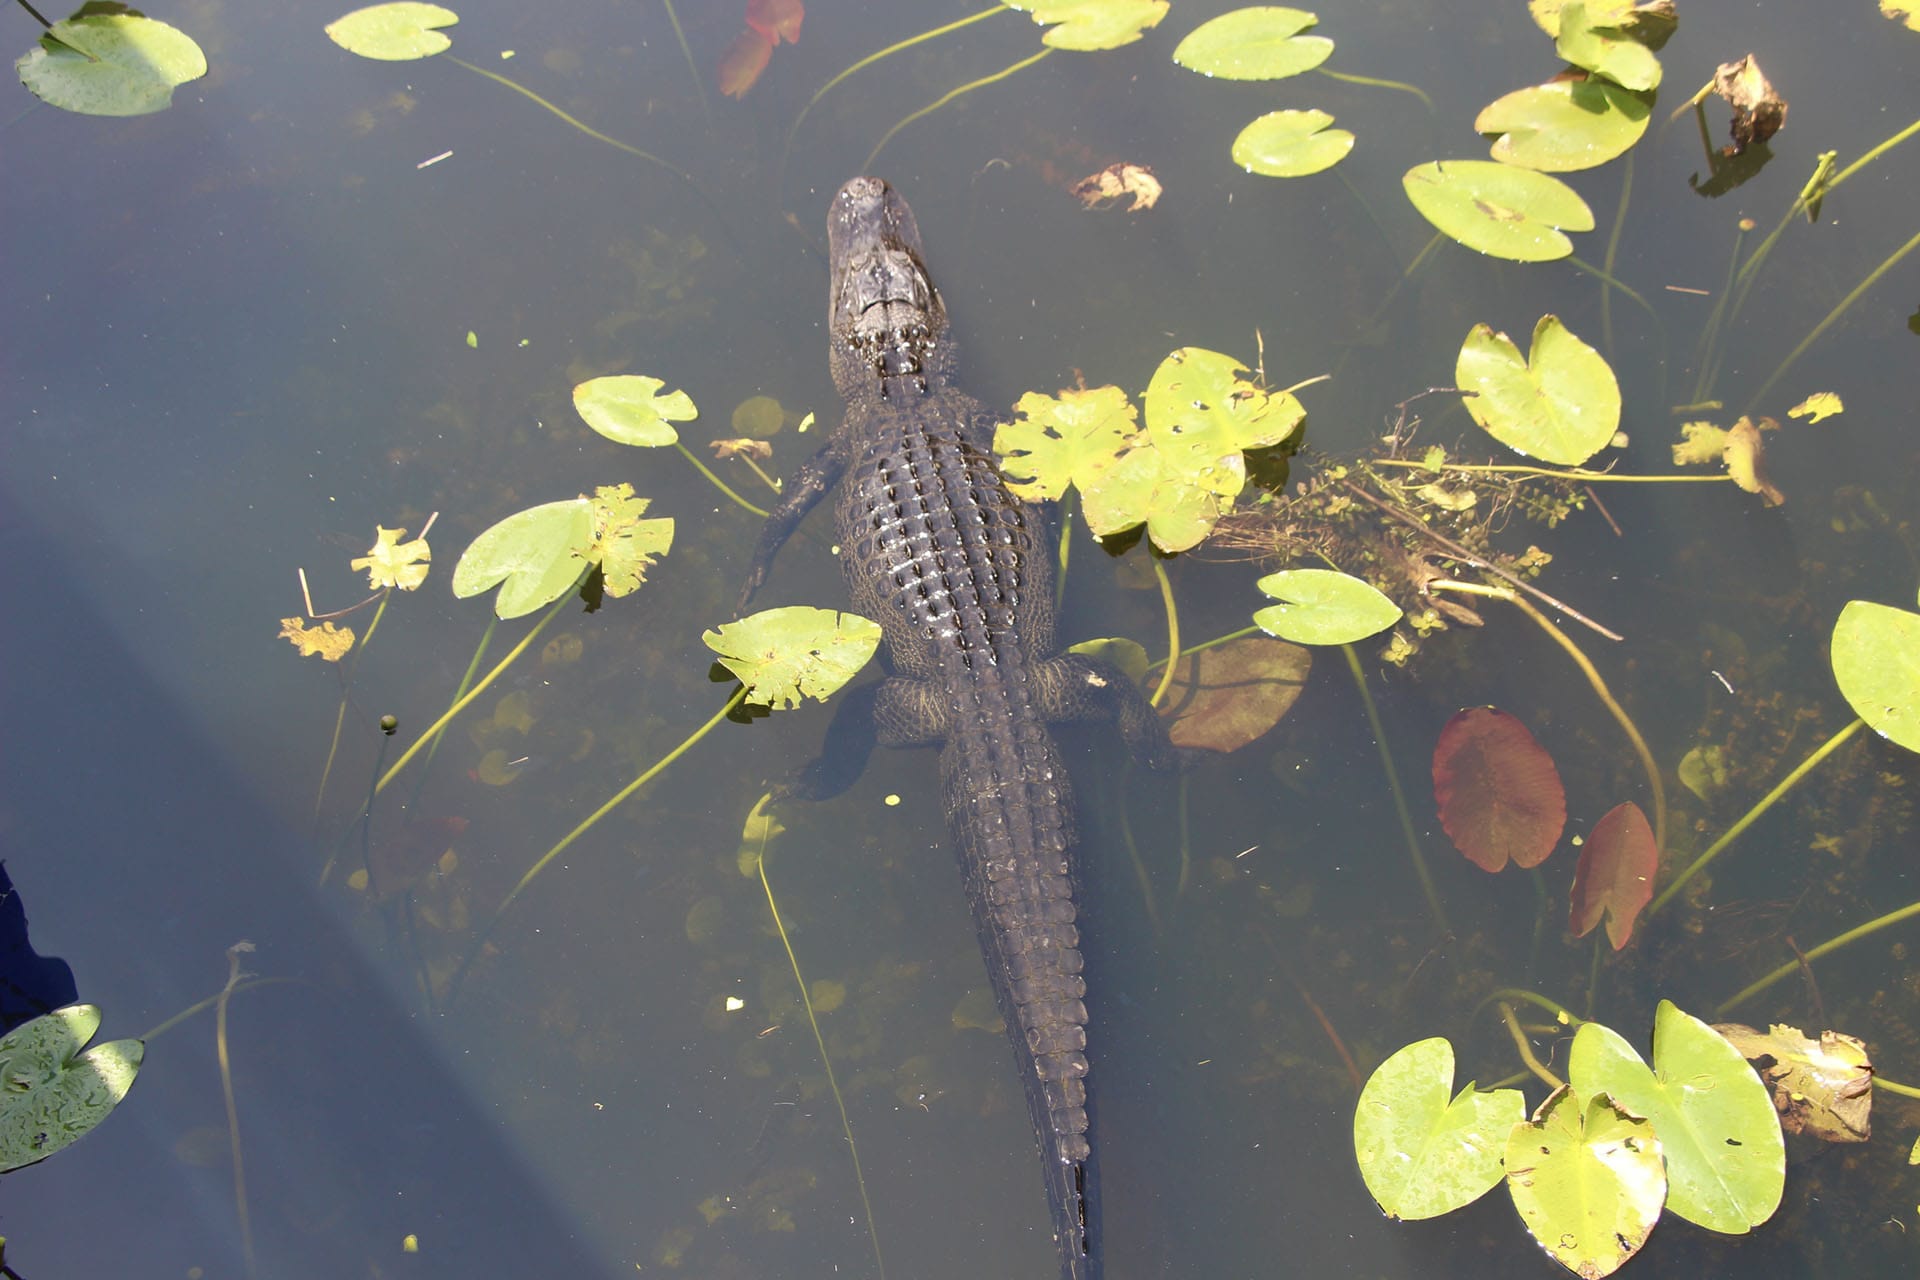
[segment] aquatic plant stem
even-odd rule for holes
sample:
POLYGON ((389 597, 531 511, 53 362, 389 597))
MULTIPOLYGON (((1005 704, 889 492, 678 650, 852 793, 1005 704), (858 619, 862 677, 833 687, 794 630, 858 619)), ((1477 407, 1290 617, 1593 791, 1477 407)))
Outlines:
MULTIPOLYGON (((1723 475, 1649 475, 1596 471, 1579 468, 1558 469, 1517 464, 1476 464, 1445 462, 1440 465, 1439 471, 1469 474, 1510 474, 1554 479, 1583 483, 1607 482, 1640 483, 1730 483, 1730 477, 1723 475)), ((1408 469, 1431 470, 1426 462, 1416 459, 1392 459, 1376 458, 1368 461, 1368 466, 1408 469)))
POLYGON ((1503 1021, 1523 1062, 1531 1073, 1555 1090, 1564 1087, 1565 1082, 1558 1077, 1540 1061, 1534 1052, 1516 1018, 1511 1005, 1503 1001, 1497 1005, 1503 1021))
POLYGON ((1716 1016, 1724 1016, 1728 1011, 1781 980, 1801 970, 1803 963, 1810 962, 1881 930, 1920 915, 1920 902, 1915 902, 1888 914, 1876 918, 1806 951, 1803 958, 1799 956, 1750 984, 1714 1008, 1716 1016))
POLYGON ((779 168, 783 176, 793 141, 802 123, 813 108, 828 92, 857 72, 895 53, 1007 11, 1003 4, 995 4, 993 7, 890 45, 857 61, 833 77, 814 94, 796 116, 787 133, 782 151, 779 168))
POLYGON ((762 519, 768 518, 769 512, 747 501, 728 486, 691 451, 681 442, 677 440, 673 443, 676 448, 704 476, 729 499, 749 512, 762 519))
POLYGON ((1614 698, 1597 669, 1576 644, 1548 619, 1523 598, 1513 595, 1508 601, 1533 621, 1569 655, 1587 679, 1593 691, 1627 735, 1646 774, 1654 810, 1654 833, 1656 847, 1665 849, 1667 808, 1662 773, 1646 741, 1622 705, 1614 698))
POLYGON ((524 652, 575 595, 577 583, 563 594, 533 628, 501 660, 494 668, 465 694, 457 698, 447 711, 421 734, 376 783, 374 790, 376 796, 385 790, 394 778, 427 743, 434 740, 444 727, 482 693, 524 652))
MULTIPOLYGON (((831 1091, 836 1102, 849 1151, 873 1249, 878 1273, 883 1280, 885 1274, 880 1241, 848 1114, 810 997, 809 990, 783 922, 765 870, 766 852, 766 827, 762 826, 762 846, 754 864, 778 935, 785 950, 831 1091)), ((761 797, 752 814, 757 817, 771 798, 769 794, 761 797)))
POLYGON ((745 701, 747 690, 741 685, 716 713, 671 751, 605 802, 533 863, 503 900, 482 928, 477 931, 449 985, 445 1008, 452 1008, 464 976, 489 936, 515 900, 548 865, 585 832, 672 764, 745 701))
POLYGON ((1899 1083, 1891 1080, 1876 1071, 1873 1078, 1873 1085, 1876 1090, 1885 1090, 1906 1097, 1920 1099, 1920 1088, 1899 1083))
MULTIPOLYGON (((1633 180, 1635 156, 1630 150, 1624 158, 1620 195, 1603 262, 1602 281, 1612 281, 1615 272, 1619 245, 1629 206, 1633 180)), ((1610 358, 1615 357, 1615 345, 1613 332, 1610 291, 1603 289, 1600 297, 1603 339, 1610 358)))
POLYGON ((1564 260, 1570 265, 1593 276, 1611 289, 1618 290, 1639 306, 1660 326, 1660 319, 1658 314, 1641 294, 1613 276, 1609 271, 1583 260, 1576 256, 1570 255, 1564 260))
POLYGON ((1164 927, 1157 908, 1157 901, 1152 882, 1133 831, 1127 798, 1130 793, 1126 783, 1131 767, 1130 761, 1123 765, 1120 777, 1118 802, 1116 806, 1123 845, 1126 849, 1139 886, 1151 929, 1156 940, 1163 937, 1164 927))
POLYGON ((890 140, 906 127, 966 93, 998 82, 1044 59, 1054 51, 1051 47, 1044 47, 1040 52, 1013 64, 994 74, 963 84, 899 121, 883 135, 863 162, 862 172, 870 171, 879 153, 890 140))
MULTIPOLYGON (((1659 911, 1696 874, 1715 858, 1802 779, 1864 726, 1864 721, 1855 719, 1820 746, 1690 864, 1650 903, 1643 915, 1650 916, 1659 911)), ((1819 948, 1807 953, 1809 958, 1821 952, 1819 948)))
POLYGON ((232 985, 187 1007, 145 1032, 139 1039, 145 1042, 149 1042, 179 1025, 197 1014, 217 1005, 228 996, 265 986, 298 983, 304 980, 291 977, 256 977, 232 985))
POLYGON ((1840 317, 1846 310, 1906 256, 1920 246, 1920 232, 1916 234, 1882 262, 1834 307, 1797 346, 1779 363, 1757 391, 1748 400, 1746 412, 1750 414, 1780 379, 1797 361, 1840 317))
POLYGON ((1522 1001, 1536 1006, 1554 1015, 1556 1019, 1571 1027, 1576 1027, 1585 1020, 1546 996, 1529 990, 1516 988, 1501 988, 1487 995, 1475 1008, 1472 1016, 1476 1016, 1490 1004, 1495 1004, 1505 1001, 1522 1001))
POLYGON ((1404 92, 1417 97, 1431 114, 1436 110, 1434 102, 1426 92, 1411 83, 1335 71, 1323 65, 1315 68, 1316 73, 1340 82, 1404 92))
POLYGON ((1362 701, 1390 789, 1409 855, 1438 933, 1448 933, 1450 928, 1435 885, 1424 858, 1376 705, 1373 699, 1356 650, 1350 643, 1341 647, 1362 701))
POLYGON ((661 0, 664 7, 695 86, 701 110, 710 134, 713 128, 713 121, 703 81, 673 4, 673 0, 661 0))
POLYGON ((371 865, 370 846, 371 815, 376 795, 375 789, 392 739, 383 723, 378 752, 369 779, 369 788, 366 801, 358 824, 361 832, 361 847, 363 866, 367 879, 368 901, 379 901, 379 892, 371 865))
POLYGON ((229 972, 227 983, 216 1000, 216 1053, 225 1107, 234 1179, 237 1218, 241 1236, 245 1274, 251 1280, 258 1274, 247 1198, 236 1102, 232 1082, 228 1037, 228 1008, 231 995, 241 979, 240 956, 254 950, 253 943, 243 940, 228 948, 229 972))
MULTIPOLYGON (((317 825, 322 810, 324 798, 343 732, 346 715, 350 700, 350 687, 361 655, 369 644, 391 597, 393 588, 389 587, 378 594, 379 607, 353 652, 349 666, 341 674, 341 699, 329 748, 316 793, 313 820, 317 825)), ((305 580, 302 572, 303 588, 305 580)))
POLYGON ((1163 674, 1156 689, 1149 699, 1150 705, 1158 707, 1172 684, 1180 652, 1178 614, 1169 579, 1162 562, 1156 558, 1151 562, 1161 595, 1167 619, 1168 637, 1168 656, 1163 674))

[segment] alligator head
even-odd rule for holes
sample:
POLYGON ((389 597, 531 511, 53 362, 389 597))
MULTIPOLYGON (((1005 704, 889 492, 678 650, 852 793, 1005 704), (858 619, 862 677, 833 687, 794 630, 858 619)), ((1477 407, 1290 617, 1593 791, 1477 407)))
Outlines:
POLYGON ((843 398, 878 394, 882 399, 928 390, 930 381, 944 381, 948 322, 944 306, 923 262, 921 240, 913 214, 904 200, 882 179, 862 176, 849 182, 836 194, 829 219, 830 328, 833 339, 832 373, 843 398))

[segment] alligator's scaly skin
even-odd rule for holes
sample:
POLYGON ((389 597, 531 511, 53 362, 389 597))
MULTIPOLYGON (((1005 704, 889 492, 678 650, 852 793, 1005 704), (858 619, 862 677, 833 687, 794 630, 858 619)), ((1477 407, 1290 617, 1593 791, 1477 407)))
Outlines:
POLYGON ((1112 719, 1140 758, 1157 767, 1171 756, 1158 720, 1138 691, 1112 667, 1074 655, 1053 656, 1052 563, 1037 513, 1011 495, 990 451, 994 419, 952 383, 945 309, 923 263, 918 229, 907 205, 882 180, 859 177, 838 192, 829 217, 832 373, 847 406, 844 424, 793 481, 762 533, 745 595, 758 588, 777 549, 816 501, 839 481, 838 539, 854 607, 882 624, 895 676, 849 695, 829 732, 828 752, 802 776, 797 792, 818 797, 844 786, 874 740, 893 746, 939 744, 945 806, 992 985, 1025 1077, 1028 1101, 1041 1145, 1064 1278, 1088 1280, 1099 1272, 1090 1191, 1085 996, 1074 893, 1075 824, 1067 774, 1046 726, 1049 721, 1112 719))

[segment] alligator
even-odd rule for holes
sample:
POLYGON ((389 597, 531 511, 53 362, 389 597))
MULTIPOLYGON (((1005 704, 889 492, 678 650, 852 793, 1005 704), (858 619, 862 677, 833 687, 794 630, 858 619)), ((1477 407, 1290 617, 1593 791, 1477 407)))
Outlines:
POLYGON ((852 783, 875 743, 897 747, 938 745, 945 812, 996 1000, 1024 1076, 1065 1280, 1091 1280, 1099 1274, 1087 1089, 1087 1013, 1075 894, 1075 822, 1068 772, 1047 728, 1050 723, 1100 721, 1115 724, 1137 760, 1157 769, 1175 764, 1175 754, 1150 703, 1118 669, 1083 655, 1054 653, 1052 566, 1043 513, 1013 496, 991 450, 996 417, 955 386, 947 312, 927 270, 916 220, 905 201, 883 180, 861 176, 840 188, 829 214, 830 361, 833 380, 847 407, 843 424, 791 480, 757 541, 742 604, 760 587, 777 552, 808 511, 838 483, 838 551, 855 610, 880 622, 894 675, 851 692, 835 715, 823 754, 787 785, 786 794, 822 799, 852 783))

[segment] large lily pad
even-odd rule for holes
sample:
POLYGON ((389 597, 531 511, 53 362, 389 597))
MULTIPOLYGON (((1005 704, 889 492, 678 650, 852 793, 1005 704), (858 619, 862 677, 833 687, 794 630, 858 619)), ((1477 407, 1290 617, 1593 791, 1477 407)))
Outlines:
POLYGON ((1767 1220, 1779 1205, 1784 1186, 1785 1154, 1780 1124, 1767 1090, 1736 1047, 1704 1023, 1663 999, 1656 1010, 1651 1071, 1624 1038, 1598 1023, 1584 1023, 1576 1034, 1568 1062, 1568 1080, 1580 1093, 1608 1093, 1630 1111, 1651 1121, 1664 1149, 1669 1183, 1668 1206, 1675 1214, 1710 1230, 1738 1235, 1767 1220))
POLYGON ((1528 1123, 1512 1129, 1505 1153, 1508 1186, 1515 1205, 1530 1233, 1555 1261, 1585 1280, 1611 1275, 1640 1249, 1658 1220, 1668 1187, 1662 1163, 1662 1144, 1655 1127, 1604 1094, 1586 1097, 1565 1086, 1551 1094, 1528 1123))
POLYGON ((1911 751, 1920 751, 1920 614, 1857 599, 1845 605, 1833 630, 1830 657, 1837 685, 1856 714, 1883 737, 1911 751))
POLYGON ((643 447, 659 447, 674 444, 679 437, 670 422, 696 419, 698 410, 684 390, 660 395, 663 380, 641 375, 615 375, 596 378, 575 386, 572 394, 576 409, 591 428, 614 442, 643 447))
POLYGON ((1481 323, 1471 331, 1457 358, 1456 381, 1461 390, 1474 393, 1464 399, 1469 415, 1490 434, 1520 454, 1560 465, 1580 466, 1611 441, 1620 423, 1621 399, 1618 384, 1605 358, 1566 329, 1556 316, 1546 315, 1535 325, 1530 356, 1523 357, 1511 338, 1481 323))
POLYGON ((1547 175, 1492 161, 1450 160, 1418 165, 1403 176, 1403 186, 1412 204, 1438 229, 1466 246, 1496 257, 1525 262, 1553 261, 1571 254, 1572 244, 1563 231, 1588 232, 1596 225, 1590 208, 1569 186, 1547 175))
POLYGON ((1228 753, 1252 743, 1272 729, 1298 699, 1313 661, 1310 649, 1264 636, 1247 636, 1180 658, 1160 712, 1169 721, 1169 737, 1177 746, 1228 753))
POLYGON ((32 1164, 68 1146, 97 1126, 128 1093, 143 1059, 144 1042, 132 1039, 108 1042, 80 1052, 100 1026, 101 1014, 96 1006, 81 1004, 58 1009, 20 1025, 0 1040, 0 1173, 32 1164))
POLYGON ((1646 131, 1650 116, 1650 101, 1607 80, 1557 80, 1516 90, 1487 105, 1476 119, 1474 129, 1485 135, 1499 135, 1491 146, 1491 156, 1498 161, 1536 171, 1567 172, 1596 167, 1628 151, 1646 131))
POLYGON ((503 620, 520 617, 560 598, 575 585, 587 567, 586 552, 595 535, 591 500, 583 497, 528 508, 501 520, 479 535, 464 551, 451 577, 453 595, 465 599, 505 582, 495 602, 495 613, 503 620))
POLYGON ((1097 51, 1117 48, 1140 39, 1145 30, 1158 25, 1170 8, 1169 0, 1003 0, 1007 8, 1029 13, 1035 23, 1051 28, 1042 36, 1044 45, 1071 51, 1097 51))
POLYGON ((1256 611, 1252 620, 1271 635, 1300 644, 1333 645, 1353 643, 1390 628, 1402 618, 1402 610, 1385 595, 1361 579, 1331 570, 1300 569, 1283 571, 1263 577, 1256 584, 1262 592, 1282 602, 1256 611))
POLYGON ((326 26, 326 34, 337 44, 355 54, 372 59, 392 61, 414 60, 438 54, 450 46, 450 39, 436 29, 457 24, 458 15, 442 6, 410 0, 401 0, 354 10, 326 26))
POLYGON ((1057 398, 1029 391, 1015 404, 1016 420, 998 424, 993 444, 1012 492, 1026 501, 1053 501, 1062 497, 1070 485, 1077 484, 1083 491, 1103 467, 1111 466, 1137 431, 1136 409, 1124 391, 1109 384, 1101 387, 1063 390, 1057 398))
POLYGON ((746 685, 749 701, 776 709, 792 709, 807 695, 824 701, 856 674, 875 653, 882 634, 878 624, 859 615, 805 606, 789 606, 760 612, 704 633, 703 642, 719 656, 719 661, 746 685))
POLYGON ((205 54, 191 37, 163 22, 131 13, 115 13, 70 18, 54 24, 32 49, 16 61, 16 70, 24 86, 48 104, 78 114, 123 117, 157 112, 169 106, 174 88, 207 74, 205 54))
POLYGON ((1329 128, 1335 117, 1320 110, 1280 110, 1258 117, 1241 131, 1231 147, 1234 161, 1250 172, 1279 177, 1307 176, 1331 168, 1350 152, 1356 139, 1349 130, 1329 128))
POLYGON ((1466 708, 1451 718, 1438 737, 1432 759, 1433 788, 1442 825, 1457 849, 1482 869, 1497 873, 1511 861, 1524 869, 1539 865, 1555 850, 1566 821, 1565 789, 1551 756, 1518 718, 1492 707, 1466 708))
POLYGON ((1335 44, 1324 37, 1299 34, 1319 21, 1314 13, 1289 7, 1257 6, 1232 11, 1203 23, 1180 42, 1172 55, 1176 63, 1211 77, 1235 80, 1270 80, 1290 77, 1316 68, 1330 56, 1335 44))
POLYGON ((1472 1082, 1453 1095, 1454 1054, 1447 1039, 1435 1037, 1403 1047, 1375 1069, 1363 1089, 1354 1115, 1355 1154, 1368 1191, 1389 1217, 1416 1220, 1438 1216, 1473 1202, 1500 1181, 1508 1135, 1525 1116, 1524 1098, 1518 1090, 1475 1091, 1472 1082))
POLYGON ((594 537, 585 557, 600 567, 604 593, 612 599, 627 595, 641 586, 646 571, 656 558, 670 552, 675 526, 672 518, 642 518, 649 505, 649 499, 635 497, 630 484, 598 487, 590 502, 594 537))
POLYGON ((1153 545, 1170 554, 1198 546, 1212 531, 1223 511, 1223 498, 1172 463, 1150 441, 1129 449, 1112 463, 1098 468, 1081 483, 1082 510, 1093 534, 1103 537, 1121 533, 1144 523, 1153 545))
POLYGON ((1229 499, 1245 487, 1245 451, 1286 443, 1301 431, 1307 413, 1291 393, 1270 394, 1242 375, 1248 372, 1235 357, 1203 348, 1187 347, 1170 353, 1155 370, 1144 398, 1147 435, 1173 468, 1203 488, 1229 499))

